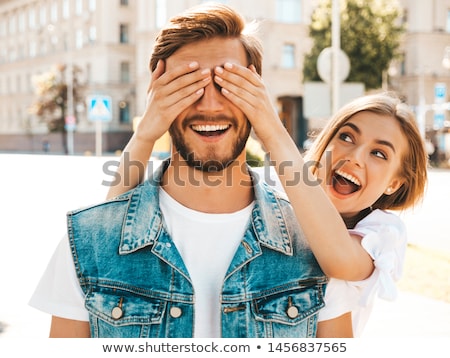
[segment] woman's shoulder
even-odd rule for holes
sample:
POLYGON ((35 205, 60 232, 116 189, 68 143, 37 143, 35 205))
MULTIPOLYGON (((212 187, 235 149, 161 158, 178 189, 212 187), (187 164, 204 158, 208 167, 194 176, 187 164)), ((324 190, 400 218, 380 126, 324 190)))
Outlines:
POLYGON ((361 231, 365 232, 368 231, 376 231, 388 228, 395 230, 402 235, 406 232, 406 228, 404 223, 402 219, 395 213, 388 211, 384 210, 376 209, 360 221, 359 221, 355 227, 352 231, 356 232, 361 231))

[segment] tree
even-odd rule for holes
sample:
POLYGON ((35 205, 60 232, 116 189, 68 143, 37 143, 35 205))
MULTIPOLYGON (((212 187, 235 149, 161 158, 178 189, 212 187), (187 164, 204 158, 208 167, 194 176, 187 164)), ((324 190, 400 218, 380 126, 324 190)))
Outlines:
MULTIPOLYGON (((32 81, 35 88, 36 99, 30 108, 30 113, 34 114, 47 124, 49 132, 62 132, 63 146, 66 153, 69 151, 67 149, 65 120, 67 113, 67 94, 66 69, 66 65, 56 65, 47 72, 32 77, 32 81)), ((77 78, 80 71, 79 67, 73 66, 73 71, 72 75, 73 81, 73 103, 79 103, 79 84, 77 78)))
MULTIPOLYGON (((402 10, 395 0, 341 0, 341 11, 340 15, 341 27, 341 47, 350 59, 351 66, 350 73, 347 79, 348 82, 361 82, 365 84, 366 89, 372 89, 381 88, 383 72, 387 70, 391 61, 400 56, 399 49, 401 36, 405 30, 400 21, 402 10)), ((313 13, 309 29, 313 44, 311 52, 306 55, 303 72, 305 81, 320 81, 316 65, 318 56, 323 49, 331 46, 331 30, 332 0, 321 0, 313 13)))

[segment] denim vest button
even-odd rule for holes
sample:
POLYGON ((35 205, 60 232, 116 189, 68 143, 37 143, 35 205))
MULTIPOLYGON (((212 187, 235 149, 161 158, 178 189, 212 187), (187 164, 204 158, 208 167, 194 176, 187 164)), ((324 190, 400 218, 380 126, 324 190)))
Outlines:
POLYGON ((121 318, 123 314, 123 310, 118 306, 117 306, 113 308, 111 312, 111 315, 114 320, 117 320, 121 318))
POLYGON ((289 318, 293 319, 297 317, 299 313, 298 308, 294 306, 290 306, 287 310, 286 312, 289 318))
POLYGON ((171 317, 175 318, 179 318, 182 314, 182 310, 178 307, 171 307, 170 309, 170 313, 171 317))

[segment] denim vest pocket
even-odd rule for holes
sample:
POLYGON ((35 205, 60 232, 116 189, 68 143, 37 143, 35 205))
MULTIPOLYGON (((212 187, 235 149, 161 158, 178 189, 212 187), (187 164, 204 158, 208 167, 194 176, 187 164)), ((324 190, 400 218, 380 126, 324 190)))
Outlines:
POLYGON ((265 337, 315 337, 317 322, 317 313, 324 305, 321 285, 319 284, 306 288, 292 289, 267 295, 253 300, 252 305, 253 314, 256 321, 262 323, 265 337))
POLYGON ((151 298, 144 296, 134 295, 127 291, 116 290, 112 289, 108 290, 102 289, 89 292, 86 297, 85 305, 89 313, 91 326, 91 333, 93 337, 122 337, 126 338, 139 337, 146 337, 153 335, 155 330, 159 331, 159 326, 163 320, 165 309, 167 302, 164 300, 151 298))
POLYGON ((253 304, 255 316, 257 320, 278 322, 289 325, 294 325, 302 321, 306 318, 316 313, 324 306, 323 299, 317 295, 317 287, 311 287, 307 289, 291 290, 267 296, 254 300, 253 304))

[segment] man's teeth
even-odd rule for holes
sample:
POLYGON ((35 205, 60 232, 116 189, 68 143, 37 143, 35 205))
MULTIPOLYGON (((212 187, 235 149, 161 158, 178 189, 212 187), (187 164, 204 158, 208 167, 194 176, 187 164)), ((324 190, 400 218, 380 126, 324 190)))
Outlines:
POLYGON ((337 174, 346 179, 350 181, 356 185, 359 186, 361 186, 361 184, 359 180, 355 177, 351 175, 340 170, 336 170, 336 174, 337 174))
POLYGON ((222 131, 228 129, 229 125, 192 125, 192 129, 198 132, 207 132, 222 131))

